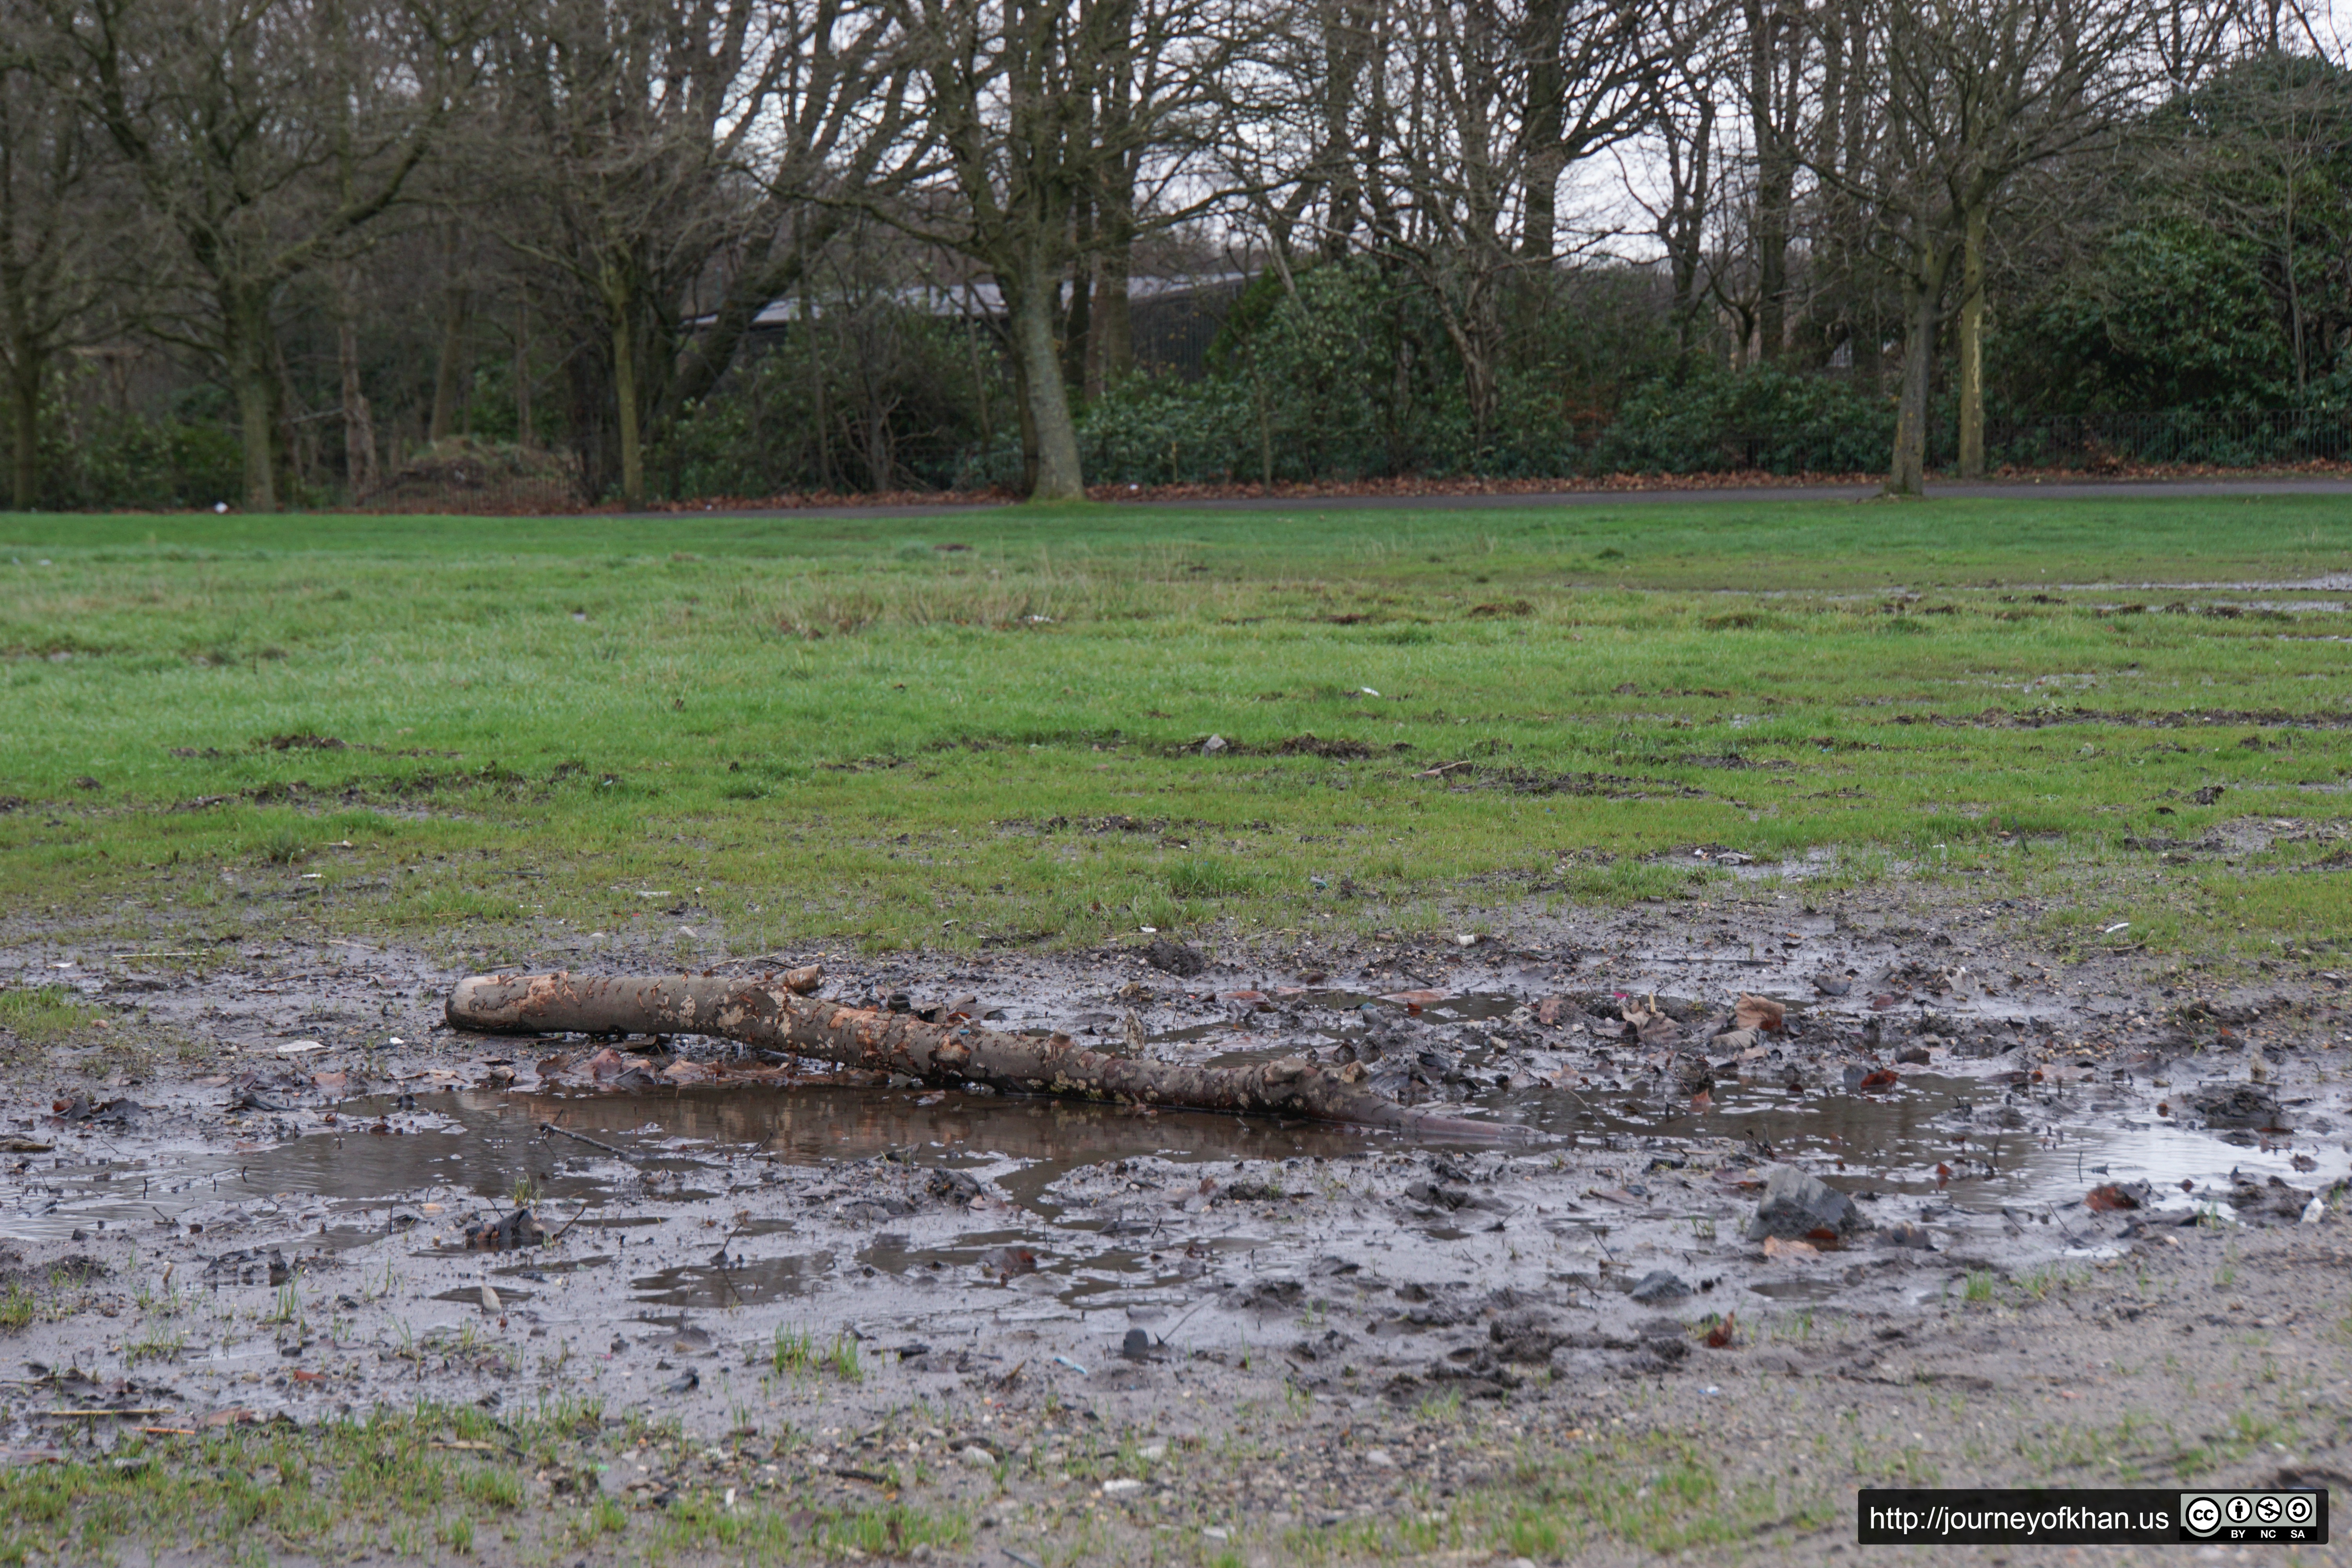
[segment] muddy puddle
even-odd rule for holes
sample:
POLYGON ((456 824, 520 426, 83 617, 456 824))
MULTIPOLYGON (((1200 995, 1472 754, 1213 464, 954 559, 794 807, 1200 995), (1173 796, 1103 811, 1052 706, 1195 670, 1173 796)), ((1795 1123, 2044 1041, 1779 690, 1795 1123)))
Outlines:
MULTIPOLYGON (((414 1257, 463 1259, 509 1302, 558 1310, 581 1284, 622 1292, 646 1313, 737 1309, 835 1292, 903 1305, 982 1292, 1001 1312, 1145 1322, 1197 1306, 1202 1282, 1313 1271, 1343 1253, 1402 1268, 1419 1252, 1447 1266, 1548 1270, 1505 1244, 1531 1226, 1596 1261, 1578 1279, 1602 1279, 1626 1238, 1693 1232, 1754 1202, 1717 1170, 1793 1162, 1867 1199, 1879 1217, 1998 1228, 2015 1215, 2055 1216, 2057 1247, 2089 1186, 2147 1181, 2171 1205, 2204 1201, 2239 1177, 2312 1187, 2347 1173, 2339 1139, 2205 1131, 2156 1108, 2201 1076, 2193 1063, 2038 1083, 2003 1060, 1943 1059, 1874 1093, 1844 1086, 1837 1063, 1853 1053, 1822 1033, 1779 1062, 1718 1074, 1703 1099, 1678 1092, 1623 1044, 1586 1039, 1532 1048, 1505 1038, 1526 1000, 1503 991, 1430 997, 1398 1037, 1399 1004, 1346 993, 1291 993, 1276 1015, 1253 1007, 1163 1030, 1151 1051, 1231 1065, 1297 1051, 1355 1052, 1389 1029, 1381 1068, 1439 1061, 1444 1070, 1400 1078, 1402 1089, 1520 1130, 1509 1143, 1466 1151, 1339 1127, 922 1089, 691 1087, 616 1096, 468 1089, 356 1099, 293 1118, 290 1136, 268 1147, 32 1161, 17 1174, 0 1231, 29 1237, 184 1230, 201 1246, 255 1224, 294 1231, 306 1252, 393 1243, 414 1257), (574 1225, 564 1253, 489 1259, 464 1252, 454 1224, 509 1205, 526 1185, 549 1225, 574 1225), (1379 1207, 1315 1231, 1266 1223, 1219 1188, 1246 1167, 1296 1191, 1346 1192, 1379 1207), (1529 1184, 1475 1208, 1416 1203, 1407 1153, 1471 1161, 1529 1184), (925 1198, 937 1172, 960 1173, 990 1196, 968 1206, 925 1198)), ((1830 1298, 1850 1280, 1768 1277, 1743 1288, 1791 1305, 1830 1298)), ((2334 1100, 2297 1110, 2297 1124, 2324 1131, 2334 1100)), ((463 1306, 479 1288, 460 1282, 433 1299, 463 1306)))

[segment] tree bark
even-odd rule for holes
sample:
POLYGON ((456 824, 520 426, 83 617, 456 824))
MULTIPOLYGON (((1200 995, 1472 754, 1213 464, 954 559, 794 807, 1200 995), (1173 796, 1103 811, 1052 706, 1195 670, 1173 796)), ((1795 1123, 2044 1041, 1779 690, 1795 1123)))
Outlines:
POLYGON ((1782 132, 1784 82, 1780 47, 1790 29, 1777 7, 1769 10, 1759 0, 1746 0, 1744 7, 1748 33, 1751 125, 1757 164, 1755 249, 1758 279, 1758 358, 1760 363, 1776 363, 1784 350, 1787 330, 1789 226, 1795 172, 1793 150, 1787 145, 1782 132))
POLYGON ((1096 266, 1093 304, 1089 319, 1087 388, 1089 397, 1098 396, 1126 378, 1133 364, 1131 303, 1129 291, 1134 225, 1107 210, 1104 216, 1103 247, 1096 266))
POLYGON ((1949 260, 1948 249, 1939 246, 1922 268, 1905 270, 1903 289, 1906 317, 1903 372, 1898 407, 1898 418, 1886 489, 1888 494, 1913 497, 1924 495, 1927 425, 1937 331, 1940 322, 1940 303, 1949 260))
POLYGON ((1984 300, 1984 250, 1988 214, 1980 204, 1969 210, 1965 220, 1958 331, 1958 473, 1963 479, 1980 479, 1985 472, 1982 354, 1984 300))
POLYGON ((1213 1068, 1156 1062, 1090 1051, 1059 1033, 1043 1040, 990 1030, 970 1022, 926 1023, 911 1016, 860 1009, 795 994, 784 985, 689 975, 590 977, 559 973, 471 976, 454 987, 445 1011, 452 1027, 488 1032, 700 1034, 849 1067, 900 1073, 941 1085, 980 1084, 1006 1092, 1053 1095, 1223 1112, 1252 1112, 1497 1142, 1527 1136, 1513 1125, 1437 1115, 1391 1100, 1364 1086, 1360 1064, 1336 1068, 1292 1057, 1248 1068, 1213 1068))
POLYGON ((245 506, 255 512, 274 512, 279 508, 276 479, 276 379, 270 345, 267 288, 231 279, 221 289, 225 355, 237 407, 244 459, 245 506))
POLYGON ((1053 286, 1045 268, 1033 263, 1024 267, 1018 279, 1000 278, 1000 288, 1009 284, 1011 323, 1035 439, 1036 461, 1029 499, 1042 501, 1083 500, 1085 494, 1075 426, 1053 330, 1053 286))
POLYGON ((35 504, 37 484, 39 391, 44 373, 25 345, 19 345, 16 352, 10 383, 10 407, 12 436, 12 506, 17 511, 30 511, 35 504))
POLYGON ((640 397, 636 359, 635 294, 617 265, 606 261, 600 282, 611 335, 613 385, 624 504, 633 509, 643 507, 646 498, 640 397))
POLYGON ((469 295, 463 286, 452 280, 446 289, 428 438, 435 445, 458 433, 467 376, 466 333, 470 319, 469 295))

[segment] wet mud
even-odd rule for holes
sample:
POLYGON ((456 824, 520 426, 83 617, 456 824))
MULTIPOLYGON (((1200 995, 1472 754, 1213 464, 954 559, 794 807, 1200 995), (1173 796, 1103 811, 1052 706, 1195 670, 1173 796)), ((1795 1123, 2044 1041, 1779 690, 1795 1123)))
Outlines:
MULTIPOLYGON (((2009 943, 1998 910, 1811 910, 1784 907, 1690 920, 1649 910, 1496 940, 1207 956, 1190 976, 1140 945, 1062 958, 885 963, 826 953, 827 994, 917 1008, 969 999, 1001 1028, 1056 1027, 1169 1058, 1234 1064, 1296 1053, 1360 1063, 1392 1093, 1514 1129, 1502 1143, 1419 1143, 1385 1131, 810 1077, 792 1088, 677 1086, 595 1093, 539 1064, 611 1043, 659 1073, 735 1047, 687 1038, 590 1042, 457 1036, 435 1019, 453 971, 374 946, 143 965, 18 950, 20 978, 55 981, 198 1048, 138 1080, 57 1060, 5 1104, 0 1219, 13 1279, 47 1304, 8 1340, 20 1361, 167 1381, 185 1409, 247 1408, 303 1421, 420 1397, 510 1408, 562 1394, 718 1430, 806 1405, 787 1345, 854 1346, 865 1373, 823 1397, 875 1416, 914 1401, 980 1400, 1011 1419, 1033 1399, 1127 1399, 1148 1426, 1213 1428, 1206 1401, 1269 1379, 1345 1410, 1395 1413, 1431 1396, 1521 1401, 1643 1379, 1682 1401, 1721 1369, 1702 1339, 1727 1317, 1748 1346, 1818 1317, 1892 1326, 1924 1349, 1979 1284, 2168 1267, 2214 1236, 2339 1248, 2351 1113, 2337 979, 2320 971, 2212 992, 2142 974, 2126 953, 2069 964, 2009 943), (1791 1172, 1817 1179, 1853 1222, 1769 1235, 1758 1218, 1791 1172)), ((32 1398, 0 1392, 12 1444, 47 1442, 32 1398)))

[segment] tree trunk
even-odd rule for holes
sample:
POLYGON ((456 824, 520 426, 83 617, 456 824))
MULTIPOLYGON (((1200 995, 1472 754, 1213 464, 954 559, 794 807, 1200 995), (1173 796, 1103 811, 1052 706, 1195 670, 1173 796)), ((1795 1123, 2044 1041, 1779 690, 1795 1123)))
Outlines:
POLYGON ((1520 42, 1526 62, 1523 158, 1525 169, 1520 255, 1529 260, 1549 260, 1556 243, 1558 183, 1564 170, 1565 81, 1561 57, 1565 20, 1563 0, 1532 0, 1527 8, 1520 42))
POLYGON ((1758 175, 1755 242, 1758 273, 1758 359, 1764 363, 1778 361, 1784 347, 1787 317, 1789 214, 1795 173, 1793 151, 1784 144, 1779 125, 1781 86, 1780 50, 1785 25, 1778 6, 1768 10, 1757 0, 1748 0, 1745 7, 1749 46, 1751 130, 1755 142, 1758 175))
POLYGON ((1095 295, 1095 229, 1092 205, 1080 200, 1074 213, 1075 255, 1070 272, 1068 299, 1058 336, 1064 386, 1087 385, 1090 359, 1091 311, 1095 295))
POLYGON ((633 290, 618 267, 605 262, 600 282, 611 335, 613 385, 624 504, 634 510, 643 507, 646 498, 644 461, 633 290))
POLYGON ((255 512, 274 512, 279 508, 276 479, 276 374, 270 342, 267 290, 250 284, 233 282, 224 285, 222 303, 225 356, 238 412, 244 460, 245 506, 255 512))
POLYGON ((527 297, 519 301, 517 310, 517 328, 511 374, 517 430, 517 445, 524 452, 535 451, 536 446, 531 389, 530 304, 527 297))
POLYGON ((1024 265, 1022 277, 999 279, 1000 287, 1006 289, 1015 350, 1023 370, 1024 389, 1034 430, 1036 458, 1030 500, 1046 501, 1084 500, 1085 492, 1075 426, 1053 331, 1053 285, 1045 268, 1033 258, 1024 265))
POLYGON ((428 439, 435 445, 457 433, 465 404, 467 373, 466 335, 470 318, 469 297, 466 289, 453 282, 446 289, 428 439))
POLYGON ((1293 1058, 1245 1068, 1217 1068, 1156 1062, 1087 1050, 1063 1034, 1041 1039, 993 1031, 970 1022, 926 1023, 911 1016, 854 1008, 795 994, 782 985, 688 975, 593 977, 555 974, 470 976, 453 988, 445 1011, 452 1027, 486 1032, 699 1034, 855 1068, 899 1073, 942 1085, 979 1084, 1005 1092, 1054 1095, 1223 1112, 1253 1112, 1500 1142, 1527 1136, 1512 1125, 1443 1116, 1400 1104, 1364 1086, 1360 1064, 1336 1068, 1293 1058))
POLYGON ((1984 302, 1984 252, 1987 216, 1981 205, 1970 210, 1966 218, 1958 319, 1958 473, 1963 479, 1980 479, 1985 472, 1982 349, 1984 302))
POLYGON ((1939 247, 1921 270, 1906 269, 1903 289, 1906 317, 1903 370, 1896 429, 1885 493, 1911 497, 1924 496, 1927 426, 1935 342, 1940 321, 1940 302, 1949 252, 1939 247))
POLYGON ((1089 397, 1097 396, 1124 379, 1133 365, 1132 316, 1129 288, 1133 237, 1133 222, 1106 209, 1103 234, 1103 247, 1097 263, 1088 344, 1087 387, 1089 397))
POLYGON ((350 500, 357 500, 375 489, 378 479, 376 447, 370 406, 364 395, 361 381, 355 303, 352 300, 348 272, 338 279, 338 366, 345 450, 346 483, 350 500))
POLYGON ((13 358, 9 396, 12 437, 12 507, 18 511, 31 510, 35 504, 37 482, 39 394, 42 378, 40 368, 33 363, 28 345, 19 344, 13 358))

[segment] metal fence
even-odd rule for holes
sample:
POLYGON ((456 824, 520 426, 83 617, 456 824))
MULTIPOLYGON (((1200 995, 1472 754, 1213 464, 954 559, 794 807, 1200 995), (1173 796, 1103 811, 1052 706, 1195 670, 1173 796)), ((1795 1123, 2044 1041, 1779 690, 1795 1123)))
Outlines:
MULTIPOLYGON (((1987 421, 1986 453, 1989 467, 2097 473, 2151 467, 2200 467, 2250 468, 2342 461, 2352 456, 2352 411, 2289 409, 2270 410, 2089 414, 1987 421)), ((1945 464, 1957 461, 1957 429, 1941 429, 1935 458, 1945 464)))

